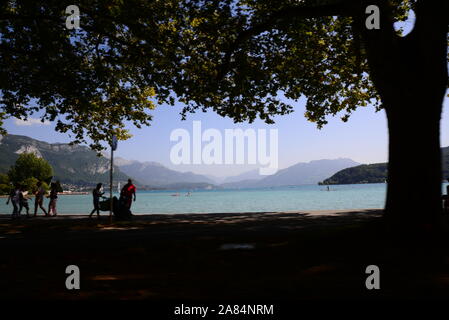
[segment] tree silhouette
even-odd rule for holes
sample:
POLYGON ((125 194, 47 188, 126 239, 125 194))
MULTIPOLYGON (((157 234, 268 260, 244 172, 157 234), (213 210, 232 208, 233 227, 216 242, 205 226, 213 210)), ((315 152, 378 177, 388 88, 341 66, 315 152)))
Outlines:
POLYGON ((441 157, 439 145, 439 125, 443 101, 448 81, 447 62, 448 1, 401 0, 293 0, 271 1, 266 0, 174 1, 79 1, 81 30, 66 30, 64 7, 73 4, 66 1, 38 1, 11 1, 1 4, 0 11, 1 56, 0 62, 1 106, 4 111, 3 116, 26 117, 34 111, 45 110, 43 118, 59 122, 56 130, 75 133, 75 142, 85 141, 87 135, 95 142, 108 139, 112 126, 122 130, 126 119, 139 126, 148 124, 152 117, 146 112, 153 107, 153 102, 174 104, 176 98, 185 105, 182 111, 183 119, 189 113, 210 108, 220 115, 231 117, 235 122, 252 121, 259 117, 270 124, 274 115, 290 113, 294 107, 278 98, 279 91, 292 100, 307 97, 305 116, 320 127, 325 124, 327 116, 343 113, 344 122, 356 108, 370 103, 386 112, 390 137, 386 216, 391 224, 415 228, 424 225, 437 225, 441 215, 441 157), (404 37, 394 29, 394 23, 405 20, 410 9, 415 12, 416 22, 412 31, 404 37), (379 9, 379 29, 366 28, 367 7, 372 5, 379 9))

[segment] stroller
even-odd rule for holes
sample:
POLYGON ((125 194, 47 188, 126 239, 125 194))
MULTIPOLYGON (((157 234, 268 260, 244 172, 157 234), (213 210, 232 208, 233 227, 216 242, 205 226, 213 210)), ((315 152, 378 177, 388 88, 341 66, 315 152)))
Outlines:
MULTIPOLYGON (((127 220, 132 218, 133 215, 126 205, 126 201, 127 200, 122 197, 121 196, 119 200, 115 195, 112 199, 112 211, 114 215, 117 219, 123 220, 127 220)), ((99 202, 100 210, 103 211, 109 211, 110 209, 110 198, 107 198, 103 197, 104 200, 99 202)))

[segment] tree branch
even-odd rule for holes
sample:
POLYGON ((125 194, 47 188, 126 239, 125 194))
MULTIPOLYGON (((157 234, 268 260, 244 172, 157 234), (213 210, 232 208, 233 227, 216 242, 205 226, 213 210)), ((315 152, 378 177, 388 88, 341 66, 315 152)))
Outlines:
POLYGON ((229 48, 225 54, 224 61, 217 76, 218 80, 222 79, 229 69, 232 55, 238 49, 239 45, 254 36, 274 28, 278 23, 297 18, 310 18, 328 16, 350 16, 354 15, 357 4, 360 2, 356 0, 329 0, 327 1, 317 1, 320 3, 327 2, 327 4, 319 4, 315 5, 286 7, 274 12, 262 21, 247 29, 238 34, 236 39, 231 44, 229 48))
POLYGON ((398 66, 398 57, 400 57, 400 37, 397 36, 393 24, 392 9, 388 1, 380 0, 365 0, 360 3, 358 18, 360 19, 363 41, 367 49, 367 57, 370 70, 370 75, 383 101, 385 101, 385 93, 390 92, 395 86, 391 83, 396 80, 392 75, 398 66), (368 5, 377 5, 380 11, 380 29, 372 29, 370 30, 365 27, 365 20, 367 16, 365 10, 368 5))

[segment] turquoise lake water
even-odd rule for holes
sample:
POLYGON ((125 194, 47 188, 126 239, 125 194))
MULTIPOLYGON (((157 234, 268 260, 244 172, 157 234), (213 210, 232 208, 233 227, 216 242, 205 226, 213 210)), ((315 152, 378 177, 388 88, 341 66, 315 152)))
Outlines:
MULTIPOLYGON (((251 189, 229 190, 213 190, 193 191, 190 196, 186 196, 188 191, 137 191, 137 201, 132 203, 132 213, 210 213, 243 212, 276 211, 350 209, 365 208, 382 208, 385 202, 386 184, 365 184, 363 185, 342 185, 330 186, 330 192, 326 191, 326 186, 309 185, 286 187, 251 189), (171 196, 178 193, 180 196, 171 196)), ((93 208, 91 195, 60 195, 57 203, 58 213, 65 214, 74 214, 89 213, 93 208)), ((0 208, 1 213, 12 213, 12 205, 6 206, 6 199, 1 199, 0 208)), ((34 205, 34 200, 29 200, 30 208, 34 205)), ((48 206, 48 199, 45 199, 45 206, 48 206)))
MULTIPOLYGON (((330 186, 330 191, 326 191, 326 186, 310 185, 270 188, 231 190, 208 190, 192 192, 190 196, 186 196, 187 191, 142 191, 137 193, 137 201, 132 203, 132 213, 151 213, 155 214, 172 213, 219 213, 242 212, 279 211, 308 210, 328 210, 374 208, 384 208, 386 193, 386 184, 360 184, 358 185, 338 185, 330 186), (171 195, 179 192, 179 197, 171 195)), ((90 213, 93 207, 91 195, 60 195, 58 201, 58 213, 65 214, 81 214, 90 213)), ((6 206, 6 199, 0 199, 0 214, 12 213, 12 205, 6 206)), ((34 200, 30 200, 30 209, 34 210, 34 200)), ((45 206, 48 206, 48 199, 45 199, 45 206)), ((447 184, 442 184, 444 191, 447 184)))

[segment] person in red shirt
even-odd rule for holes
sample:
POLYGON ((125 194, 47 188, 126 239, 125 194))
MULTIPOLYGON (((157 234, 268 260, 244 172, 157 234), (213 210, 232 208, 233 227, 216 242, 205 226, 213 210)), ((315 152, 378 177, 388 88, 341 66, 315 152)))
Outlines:
POLYGON ((132 200, 136 201, 136 188, 133 184, 131 179, 128 179, 128 183, 125 185, 123 187, 121 191, 121 196, 125 201, 126 205, 128 208, 129 209, 131 208, 132 200))

